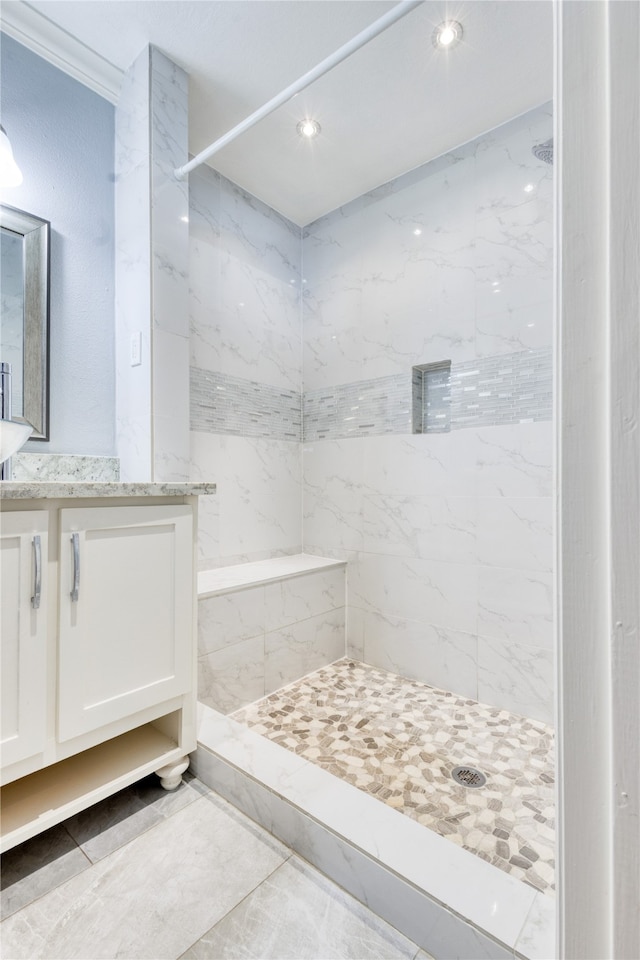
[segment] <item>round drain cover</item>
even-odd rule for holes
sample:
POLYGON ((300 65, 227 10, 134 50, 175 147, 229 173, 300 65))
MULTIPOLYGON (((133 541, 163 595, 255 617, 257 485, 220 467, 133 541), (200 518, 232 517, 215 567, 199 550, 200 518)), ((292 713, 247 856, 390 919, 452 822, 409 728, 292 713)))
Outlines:
POLYGON ((483 786, 486 782, 486 777, 481 771, 469 766, 458 766, 452 770, 451 777, 458 783, 466 787, 475 788, 483 786))

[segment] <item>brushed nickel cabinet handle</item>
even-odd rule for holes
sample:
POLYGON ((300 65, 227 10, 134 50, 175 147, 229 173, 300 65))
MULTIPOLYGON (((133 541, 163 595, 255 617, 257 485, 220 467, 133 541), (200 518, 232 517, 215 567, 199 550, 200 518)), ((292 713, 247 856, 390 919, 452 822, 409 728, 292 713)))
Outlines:
POLYGON ((42 576, 41 541, 40 535, 34 535, 33 539, 34 557, 34 591, 31 600, 32 609, 39 609, 41 598, 42 576))
POLYGON ((71 537, 71 542, 73 546, 73 578, 72 589, 70 594, 72 602, 78 602, 80 581, 80 566, 79 543, 79 533, 73 533, 71 537))

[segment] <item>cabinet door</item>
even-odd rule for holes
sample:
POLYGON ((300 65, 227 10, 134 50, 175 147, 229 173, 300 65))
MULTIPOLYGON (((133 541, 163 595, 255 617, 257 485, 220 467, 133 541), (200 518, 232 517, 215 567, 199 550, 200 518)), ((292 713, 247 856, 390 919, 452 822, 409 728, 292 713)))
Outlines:
POLYGON ((194 651, 192 637, 193 600, 192 509, 187 505, 62 509, 60 513, 59 682, 58 691, 58 738, 63 742, 186 692, 191 688, 194 651))
POLYGON ((47 585, 47 543, 48 513, 38 511, 23 511, 0 514, 0 575, 1 589, 0 624, 2 680, 1 685, 1 751, 3 768, 44 751, 46 737, 47 585))

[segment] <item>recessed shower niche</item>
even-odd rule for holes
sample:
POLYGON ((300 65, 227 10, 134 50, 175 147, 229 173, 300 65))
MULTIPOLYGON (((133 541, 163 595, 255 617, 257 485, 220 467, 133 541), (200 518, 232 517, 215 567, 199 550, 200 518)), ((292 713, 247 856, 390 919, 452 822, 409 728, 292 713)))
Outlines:
POLYGON ((449 432, 451 428, 451 360, 442 361, 414 366, 412 370, 412 432, 416 434, 449 432))

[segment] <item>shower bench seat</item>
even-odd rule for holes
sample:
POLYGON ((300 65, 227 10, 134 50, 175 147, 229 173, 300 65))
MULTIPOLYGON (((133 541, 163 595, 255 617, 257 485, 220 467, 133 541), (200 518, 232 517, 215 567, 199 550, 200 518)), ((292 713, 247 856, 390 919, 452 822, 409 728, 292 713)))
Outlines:
POLYGON ((318 668, 343 657, 346 651, 345 616, 345 562, 304 554, 200 571, 198 575, 198 700, 223 713, 228 714, 267 695, 318 668))

